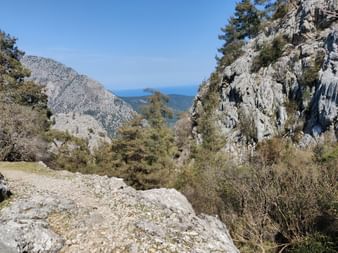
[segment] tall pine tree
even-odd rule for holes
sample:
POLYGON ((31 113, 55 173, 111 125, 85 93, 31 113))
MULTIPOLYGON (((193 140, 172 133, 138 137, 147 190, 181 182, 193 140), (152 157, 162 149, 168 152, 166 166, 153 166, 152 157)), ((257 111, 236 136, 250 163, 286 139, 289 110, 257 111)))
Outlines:
POLYGON ((151 91, 152 95, 149 97, 148 102, 144 109, 145 119, 139 115, 119 129, 117 139, 114 140, 112 146, 115 175, 124 178, 127 183, 138 189, 146 189, 166 186, 169 182, 170 177, 174 167, 173 160, 176 150, 174 143, 174 136, 172 130, 166 125, 165 117, 171 116, 172 112, 166 105, 168 98, 164 95, 157 91, 151 91))
POLYGON ((242 50, 241 49, 245 42, 245 40, 253 38, 257 35, 261 26, 261 17, 260 12, 252 2, 251 0, 241 0, 241 2, 237 3, 234 16, 229 19, 228 23, 225 27, 221 29, 222 33, 218 38, 224 41, 224 45, 218 50, 221 54, 221 57, 217 58, 218 62, 218 68, 222 69, 223 68, 230 64, 242 54, 242 50))

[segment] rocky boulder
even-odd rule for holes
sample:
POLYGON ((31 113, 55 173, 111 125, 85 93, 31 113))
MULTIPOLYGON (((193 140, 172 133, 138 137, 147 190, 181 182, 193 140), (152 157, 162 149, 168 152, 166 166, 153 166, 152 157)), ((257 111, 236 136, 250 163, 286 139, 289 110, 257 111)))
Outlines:
POLYGON ((4 176, 0 173, 0 202, 1 202, 11 196, 11 192, 8 187, 5 181, 5 180, 4 176))

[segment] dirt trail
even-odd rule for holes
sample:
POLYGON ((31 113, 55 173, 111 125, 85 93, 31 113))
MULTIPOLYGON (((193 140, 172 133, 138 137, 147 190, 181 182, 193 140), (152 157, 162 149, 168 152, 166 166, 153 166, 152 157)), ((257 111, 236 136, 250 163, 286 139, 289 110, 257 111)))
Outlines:
POLYGON ((19 252, 38 253, 80 253, 111 252, 116 253, 169 252, 176 253, 193 252, 197 253, 212 252, 237 253, 224 224, 214 217, 206 216, 196 216, 189 203, 182 194, 174 190, 162 189, 141 192, 129 187, 120 179, 51 170, 38 163, 0 163, 0 171, 6 178, 9 186, 14 195, 5 205, 0 206, 0 249, 6 249, 5 253, 19 252))

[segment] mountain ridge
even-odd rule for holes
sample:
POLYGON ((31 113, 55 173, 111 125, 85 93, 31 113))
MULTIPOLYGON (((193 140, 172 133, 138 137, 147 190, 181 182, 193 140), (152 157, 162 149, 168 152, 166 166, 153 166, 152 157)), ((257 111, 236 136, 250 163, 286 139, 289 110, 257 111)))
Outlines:
POLYGON ((48 96, 48 105, 53 113, 70 113, 74 112, 92 116, 108 133, 110 137, 114 136, 117 129, 126 121, 130 120, 133 116, 134 112, 129 105, 115 95, 104 88, 103 85, 85 75, 79 74, 73 69, 63 64, 52 59, 35 56, 25 56, 20 60, 31 72, 30 79, 41 85, 46 87, 46 93, 48 96))

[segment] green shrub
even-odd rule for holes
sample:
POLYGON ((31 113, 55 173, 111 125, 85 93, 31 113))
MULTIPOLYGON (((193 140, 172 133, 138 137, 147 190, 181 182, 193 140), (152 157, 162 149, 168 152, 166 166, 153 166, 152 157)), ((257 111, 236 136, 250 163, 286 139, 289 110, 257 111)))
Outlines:
POLYGON ((256 130, 254 115, 250 114, 248 114, 245 110, 241 109, 238 112, 238 117, 239 127, 241 131, 242 134, 247 138, 247 142, 256 141, 257 141, 257 128, 256 130))
POLYGON ((333 253, 337 252, 337 245, 335 246, 331 239, 324 235, 318 234, 314 234, 314 235, 306 237, 300 242, 293 245, 287 252, 294 253, 333 253))
MULTIPOLYGON (((338 246, 334 235, 337 235, 338 191, 337 185, 338 171, 335 155, 329 155, 329 160, 317 162, 311 150, 300 150, 294 147, 292 143, 279 138, 260 143, 255 154, 249 162, 240 165, 231 163, 222 152, 208 152, 200 146, 195 147, 192 163, 184 169, 177 185, 182 192, 186 195, 198 212, 216 214, 227 224, 235 242, 242 252, 278 252, 284 248, 283 252, 310 252, 311 247, 318 252, 328 252, 338 246)), ((335 154, 333 147, 329 154, 335 154)))
POLYGON ((61 169, 70 171, 74 172, 89 173, 94 173, 96 172, 93 167, 95 163, 92 155, 88 147, 88 143, 86 140, 78 138, 68 133, 55 130, 52 130, 47 133, 45 138, 51 143, 55 144, 52 149, 52 156, 48 163, 49 166, 54 169, 61 169))
POLYGON ((288 7, 287 3, 283 3, 279 5, 278 5, 276 10, 272 17, 273 20, 279 19, 285 17, 285 16, 288 12, 289 11, 289 7, 288 7))
POLYGON ((282 36, 278 36, 271 42, 273 43, 267 43, 262 46, 258 55, 253 59, 252 66, 252 72, 257 72, 263 67, 267 67, 272 64, 276 62, 282 55, 283 54, 283 50, 287 42, 282 36))
POLYGON ((244 42, 241 40, 236 40, 228 44, 223 48, 219 50, 222 53, 222 57, 220 58, 216 58, 218 62, 218 70, 220 71, 227 66, 231 65, 233 62, 241 56, 242 56, 244 52, 242 49, 244 45, 244 42))

